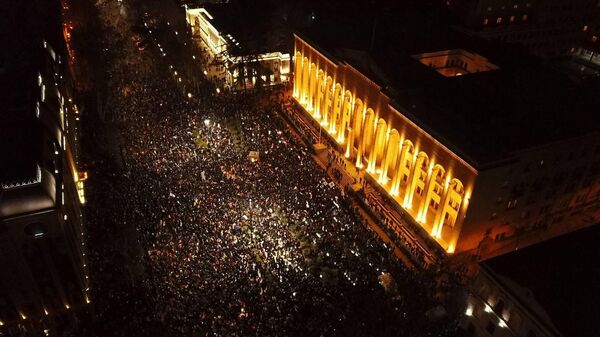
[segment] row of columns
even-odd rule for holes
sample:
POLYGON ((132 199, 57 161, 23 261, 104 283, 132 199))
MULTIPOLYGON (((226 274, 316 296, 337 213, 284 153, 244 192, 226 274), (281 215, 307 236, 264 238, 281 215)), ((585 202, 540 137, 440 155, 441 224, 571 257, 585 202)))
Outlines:
POLYGON ((458 216, 465 194, 464 187, 461 181, 452 177, 441 165, 434 163, 425 152, 418 150, 411 140, 403 138, 396 129, 392 128, 359 98, 344 88, 343 84, 335 82, 330 74, 319 68, 299 52, 296 56, 294 86, 293 95, 308 112, 345 150, 346 158, 355 159, 356 168, 363 168, 366 164, 366 171, 370 174, 419 222, 431 228, 431 236, 441 239, 444 226, 453 227, 458 216))

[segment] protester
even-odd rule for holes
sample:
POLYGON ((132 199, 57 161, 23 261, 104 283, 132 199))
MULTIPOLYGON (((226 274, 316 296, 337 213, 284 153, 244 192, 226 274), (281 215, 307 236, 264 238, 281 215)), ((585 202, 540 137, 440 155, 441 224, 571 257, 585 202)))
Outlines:
POLYGON ((177 336, 328 336, 345 335, 368 336, 397 336, 398 329, 417 330, 416 323, 430 304, 425 276, 407 269, 379 239, 327 175, 315 162, 299 140, 290 133, 285 123, 275 112, 281 102, 268 102, 266 93, 215 93, 208 84, 191 98, 183 94, 166 65, 154 64, 144 66, 124 56, 109 72, 109 99, 105 109, 118 125, 123 136, 123 169, 128 180, 127 193, 113 198, 117 208, 123 209, 127 223, 134 223, 144 252, 147 274, 142 283, 142 291, 151 294, 152 307, 144 310, 139 322, 159 321, 177 336), (396 284, 395 292, 386 292, 378 278, 386 272, 396 284), (416 318, 409 315, 412 310, 420 313, 416 318))

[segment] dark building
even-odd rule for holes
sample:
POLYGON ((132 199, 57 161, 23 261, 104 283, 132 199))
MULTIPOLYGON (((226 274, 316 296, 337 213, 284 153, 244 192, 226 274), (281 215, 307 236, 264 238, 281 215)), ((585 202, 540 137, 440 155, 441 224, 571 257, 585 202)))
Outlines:
POLYGON ((570 55, 574 53, 581 54, 597 53, 599 48, 600 26, 600 0, 572 0, 568 1, 560 0, 447 0, 445 4, 459 16, 465 29, 470 33, 481 37, 522 44, 535 54, 545 58, 570 55))
POLYGON ((85 174, 78 171, 77 150, 79 112, 74 100, 60 23, 59 3, 47 2, 43 4, 34 2, 6 7, 14 10, 2 24, 2 51, 0 55, 0 89, 2 96, 0 103, 0 333, 14 335, 26 331, 28 335, 46 334, 72 323, 72 314, 90 302, 88 276, 86 270, 85 230, 82 222, 83 182, 85 174), (24 20, 19 30, 13 24, 20 19, 24 20), (20 11, 27 10, 28 20, 20 11), (42 7, 32 9, 37 4, 42 7))
POLYGON ((479 274, 472 284, 462 325, 470 336, 512 336, 535 337, 566 336, 589 337, 598 336, 600 329, 594 319, 600 316, 600 310, 596 304, 600 299, 600 294, 597 290, 600 279, 600 266, 596 244, 600 241, 600 225, 595 225, 548 241, 483 262, 479 274))

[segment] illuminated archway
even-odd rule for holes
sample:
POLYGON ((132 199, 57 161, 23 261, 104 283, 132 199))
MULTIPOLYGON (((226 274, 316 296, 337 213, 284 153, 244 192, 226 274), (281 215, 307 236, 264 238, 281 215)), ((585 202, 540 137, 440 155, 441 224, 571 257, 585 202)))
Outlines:
POLYGON ((400 196, 400 187, 402 186, 405 193, 408 182, 408 178, 410 177, 413 159, 414 147, 413 143, 409 140, 404 140, 402 143, 402 147, 400 151, 400 158, 396 166, 394 178, 392 183, 391 194, 395 196, 400 196))
POLYGON ((316 97, 315 102, 316 106, 315 106, 313 114, 314 118, 318 121, 320 121, 321 115, 321 111, 323 103, 325 83, 324 82, 324 73, 322 69, 321 68, 318 72, 317 80, 316 97))
POLYGON ((458 214, 464 198, 465 192, 464 187, 461 181, 455 178, 453 178, 450 182, 445 194, 443 202, 443 207, 436 218, 435 222, 437 226, 434 228, 433 235, 438 238, 442 237, 444 227, 454 227, 458 214))
POLYGON ((309 77, 310 65, 309 63, 308 58, 304 57, 303 61, 302 78, 301 90, 300 92, 301 94, 300 98, 302 103, 307 104, 308 96, 308 85, 309 77))
POLYGON ((417 156, 413 166, 411 175, 409 179, 409 184, 407 187, 405 198, 404 208, 408 209, 412 209, 415 194, 421 197, 424 189, 425 181, 427 177, 427 168, 429 161, 428 155, 424 152, 420 151, 417 156))
POLYGON ((342 102, 342 88, 340 84, 336 82, 333 96, 333 100, 332 111, 330 116, 329 125, 329 132, 334 138, 337 131, 337 124, 340 117, 341 111, 340 113, 342 102))
POLYGON ((321 108, 321 126, 327 127, 329 120, 330 113, 331 107, 331 102, 333 94, 332 89, 333 91, 333 81, 331 76, 327 76, 324 86, 324 96, 321 108))
POLYGON ((317 97, 316 91, 318 78, 317 77, 317 68, 316 66, 313 62, 310 66, 309 79, 309 86, 308 91, 309 89, 308 102, 308 110, 314 117, 314 108, 316 104, 315 101, 317 97))
POLYGON ((367 157, 369 153, 372 141, 374 130, 375 113, 370 107, 366 111, 361 133, 362 135, 357 156, 357 160, 356 165, 359 169, 363 167, 363 157, 367 157))
POLYGON ((294 95, 296 98, 300 98, 301 93, 302 75, 302 54, 299 52, 296 53, 295 64, 295 70, 294 91, 294 95))
MULTIPOLYGON (((438 213, 444 188, 444 181, 445 169, 437 163, 432 169, 425 187, 425 193, 420 205, 417 220, 423 222, 427 222, 428 213, 433 210, 435 215, 438 213)), ((428 223, 434 224, 433 221, 428 223)))
POLYGON ((394 168, 398 159, 398 153, 400 145, 400 135, 396 129, 392 129, 389 134, 388 141, 387 139, 386 153, 382 164, 382 168, 381 173, 379 179, 380 183, 386 184, 388 180, 388 172, 390 167, 394 168))
POLYGON ((355 149, 359 149, 361 140, 361 131, 364 113, 364 107, 363 103, 361 99, 356 99, 354 105, 354 111, 352 115, 352 135, 351 140, 349 140, 352 152, 355 149))
POLYGON ((387 130, 387 125, 384 119, 380 118, 377 123, 377 125, 374 142, 371 147, 371 150, 369 154, 369 162, 368 171, 375 174, 378 164, 383 156, 386 138, 387 130))
POLYGON ((341 114, 337 128, 338 129, 337 138, 338 143, 343 144, 346 139, 350 137, 347 135, 352 109, 352 96, 351 92, 347 90, 344 95, 343 102, 341 105, 341 114))

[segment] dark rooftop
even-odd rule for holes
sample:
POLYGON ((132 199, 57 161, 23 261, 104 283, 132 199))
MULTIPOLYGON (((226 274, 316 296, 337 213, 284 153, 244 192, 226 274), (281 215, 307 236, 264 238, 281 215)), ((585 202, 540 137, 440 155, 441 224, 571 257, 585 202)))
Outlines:
POLYGON ((59 1, 39 1, 23 2, 11 0, 6 6, 2 6, 0 26, 0 90, 2 97, 0 104, 0 183, 8 185, 33 180, 37 171, 36 162, 42 144, 40 139, 41 135, 39 126, 36 121, 36 107, 35 98, 40 94, 37 79, 38 72, 44 61, 43 40, 47 41, 55 48, 59 46, 60 36, 54 35, 48 35, 48 31, 61 32, 58 7, 59 1), (55 25, 56 29, 47 28, 55 25))
POLYGON ((600 241, 600 223, 586 228, 483 262, 488 267, 498 274, 506 277, 520 285, 532 291, 533 295, 549 315, 558 330, 566 336, 579 337, 596 337, 600 335, 600 327, 597 320, 600 315, 600 253, 597 246, 600 241))
POLYGON ((575 83, 560 72, 529 55, 522 47, 465 35, 454 28, 453 16, 440 7, 406 1, 409 5, 390 5, 382 10, 377 10, 365 5, 354 5, 340 11, 337 16, 330 13, 316 14, 320 17, 327 16, 327 20, 317 20, 310 26, 299 30, 300 35, 315 43, 321 50, 339 60, 348 62, 381 86, 383 91, 399 106, 400 110, 478 168, 505 158, 512 152, 568 138, 600 131, 596 113, 600 105, 600 82, 575 83), (416 60, 412 55, 460 48, 481 55, 501 69, 457 77, 445 77, 416 60), (364 56, 352 57, 361 51, 364 56))
POLYGON ((214 19, 208 21, 223 35, 231 35, 239 45, 230 42, 230 46, 229 51, 235 56, 269 52, 273 51, 268 40, 269 35, 272 31, 272 10, 265 7, 269 4, 263 1, 252 2, 244 1, 239 1, 235 2, 218 4, 207 4, 199 5, 198 8, 205 8, 214 19))

